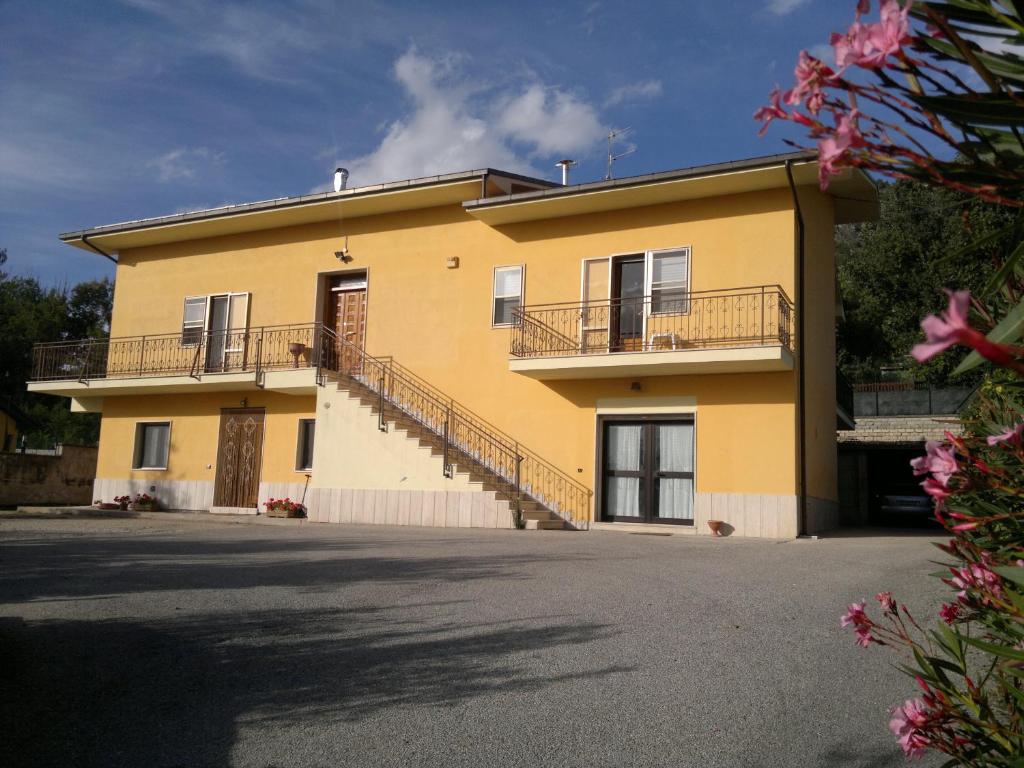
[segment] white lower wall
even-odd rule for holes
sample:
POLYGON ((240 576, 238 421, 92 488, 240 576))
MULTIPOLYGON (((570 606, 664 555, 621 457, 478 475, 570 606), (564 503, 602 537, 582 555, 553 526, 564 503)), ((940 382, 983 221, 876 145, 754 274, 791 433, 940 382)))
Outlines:
POLYGON ((389 489, 311 488, 306 496, 307 518, 313 522, 438 527, 513 528, 513 518, 509 504, 488 491, 416 491, 389 489))
POLYGON ((160 508, 170 510, 208 510, 213 504, 214 482, 208 481, 156 480, 96 478, 93 485, 93 499, 111 503, 115 496, 147 493, 156 497, 160 508))
POLYGON ((695 525, 697 534, 711 534, 706 522, 712 519, 725 521, 731 528, 730 535, 767 538, 795 538, 798 534, 798 505, 796 495, 743 494, 725 493, 697 493, 695 507, 695 525))

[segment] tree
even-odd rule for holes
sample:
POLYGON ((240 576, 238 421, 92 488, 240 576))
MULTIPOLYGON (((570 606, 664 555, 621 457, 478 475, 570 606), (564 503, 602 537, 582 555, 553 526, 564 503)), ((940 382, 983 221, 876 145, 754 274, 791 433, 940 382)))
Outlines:
MULTIPOLYGON (((33 278, 12 276, 0 269, 0 368, 0 402, 16 405, 33 421, 26 433, 30 447, 46 447, 53 442, 93 444, 99 439, 99 416, 95 414, 71 414, 66 399, 27 393, 25 384, 31 376, 33 347, 35 343, 70 339, 106 336, 109 330, 113 285, 109 278, 79 283, 70 290, 43 287, 33 278)), ((4 248, 0 253, 0 266, 7 262, 7 253, 4 248)))
POLYGON ((937 311, 947 303, 943 288, 956 284, 979 294, 998 268, 1000 255, 1005 251, 1006 238, 998 238, 987 246, 960 257, 956 255, 976 239, 987 237, 1013 221, 1012 213, 966 194, 907 181, 880 184, 881 217, 879 221, 841 227, 836 240, 837 273, 844 304, 845 318, 839 325, 837 342, 839 368, 852 382, 879 380, 883 368, 905 369, 907 375, 935 384, 976 382, 978 371, 951 378, 951 373, 967 353, 962 351, 914 367, 907 352, 920 335, 919 318, 937 311))

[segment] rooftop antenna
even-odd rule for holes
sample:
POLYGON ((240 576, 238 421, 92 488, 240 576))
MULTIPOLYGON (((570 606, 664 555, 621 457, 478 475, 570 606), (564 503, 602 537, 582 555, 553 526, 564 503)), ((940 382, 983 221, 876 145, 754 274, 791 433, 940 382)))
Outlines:
POLYGON ((631 127, 621 129, 613 130, 607 135, 608 148, 607 157, 607 170, 605 180, 611 180, 613 177, 613 165, 615 161, 633 153, 637 150, 635 146, 617 155, 614 152, 614 141, 627 135, 632 131, 631 127))

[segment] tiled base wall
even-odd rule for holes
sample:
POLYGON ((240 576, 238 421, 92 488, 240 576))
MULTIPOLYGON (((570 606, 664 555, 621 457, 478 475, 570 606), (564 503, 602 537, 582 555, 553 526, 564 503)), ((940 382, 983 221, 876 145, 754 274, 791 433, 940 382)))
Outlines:
POLYGON ((711 519, 722 520, 732 528, 728 535, 768 538, 795 538, 797 534, 797 497, 793 495, 778 495, 715 493, 698 493, 695 502, 695 526, 697 534, 711 534, 706 522, 711 519))
POLYGON ((813 535, 840 527, 840 507, 838 502, 824 500, 814 497, 808 497, 807 502, 806 534, 813 535))
POLYGON ((194 481, 110 479, 96 478, 93 484, 93 500, 101 500, 105 502, 111 502, 115 496, 148 493, 156 497, 161 509, 188 510, 208 510, 213 504, 214 483, 210 481, 194 481))
POLYGON ((420 526, 439 527, 512 528, 512 516, 507 502, 495 498, 494 494, 483 491, 427 491, 372 489, 340 489, 312 488, 307 492, 306 501, 308 520, 316 522, 420 526))

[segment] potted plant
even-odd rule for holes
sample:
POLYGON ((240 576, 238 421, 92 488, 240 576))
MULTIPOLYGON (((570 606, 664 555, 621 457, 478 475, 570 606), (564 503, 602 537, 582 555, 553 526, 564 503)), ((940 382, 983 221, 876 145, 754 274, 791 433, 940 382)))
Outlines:
POLYGON ((157 499, 147 493, 137 494, 132 504, 132 509, 135 511, 155 511, 158 506, 157 499))
POLYGON ((132 500, 129 495, 123 495, 121 496, 115 496, 113 500, 114 504, 116 504, 120 510, 127 510, 132 500))
POLYGON ((281 499, 276 499, 272 498, 262 504, 266 510, 267 517, 292 518, 298 518, 305 516, 305 507, 300 503, 291 501, 289 498, 281 499))
POLYGON ((290 342, 288 345, 288 351, 293 357, 293 368, 299 368, 299 357, 305 352, 306 346, 301 342, 290 342))
POLYGON ((103 502, 101 498, 94 501, 94 506, 96 509, 108 511, 121 510, 128 508, 117 502, 103 502))

